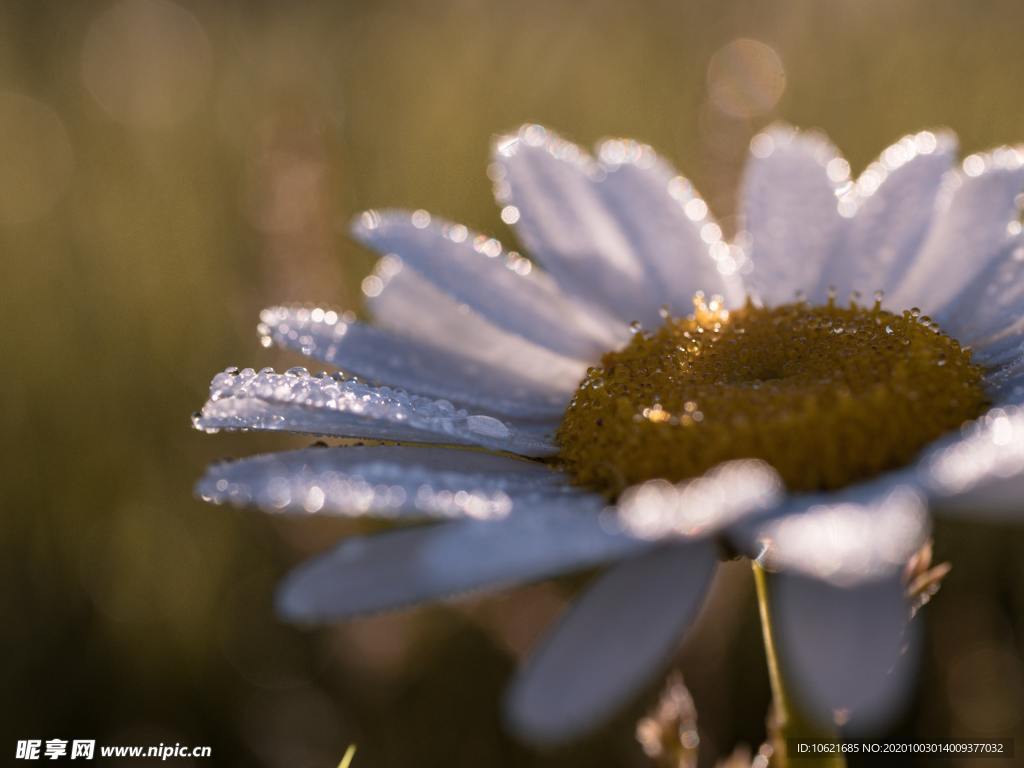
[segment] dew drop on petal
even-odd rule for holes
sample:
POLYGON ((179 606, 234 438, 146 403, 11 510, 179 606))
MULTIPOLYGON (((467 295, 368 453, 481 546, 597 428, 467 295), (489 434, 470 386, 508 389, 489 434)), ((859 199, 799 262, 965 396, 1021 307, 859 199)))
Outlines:
POLYGON ((510 430, 503 422, 496 418, 484 415, 472 415, 466 418, 466 425, 469 430, 477 434, 495 438, 502 438, 506 437, 510 434, 510 430))

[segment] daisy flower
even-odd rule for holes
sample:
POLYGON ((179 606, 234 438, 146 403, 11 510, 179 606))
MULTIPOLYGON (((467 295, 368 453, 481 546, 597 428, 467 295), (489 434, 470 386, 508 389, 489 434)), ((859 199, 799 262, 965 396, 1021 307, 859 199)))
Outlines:
POLYGON ((519 671, 506 698, 507 721, 522 737, 540 744, 561 742, 604 721, 664 665, 697 613, 724 544, 759 561, 773 676, 781 669, 801 711, 819 722, 874 722, 890 713, 905 689, 913 640, 901 573, 929 536, 928 511, 992 516, 1018 513, 1024 485, 1024 248, 1020 220, 1024 154, 1007 147, 956 162, 956 140, 947 133, 920 132, 895 142, 854 181, 848 164, 821 135, 775 126, 754 137, 741 192, 741 231, 730 243, 691 184, 645 145, 616 139, 600 144, 595 158, 538 125, 496 140, 489 173, 502 214, 531 258, 426 212, 367 211, 354 221, 354 235, 383 256, 362 285, 373 323, 324 308, 274 306, 261 314, 261 338, 329 365, 334 374, 230 368, 216 376, 195 425, 202 430, 277 430, 380 441, 388 444, 318 447, 213 465, 197 487, 206 501, 254 505, 275 513, 376 517, 407 524, 385 533, 351 538, 290 574, 279 592, 279 612, 295 622, 324 622, 607 565, 519 671))

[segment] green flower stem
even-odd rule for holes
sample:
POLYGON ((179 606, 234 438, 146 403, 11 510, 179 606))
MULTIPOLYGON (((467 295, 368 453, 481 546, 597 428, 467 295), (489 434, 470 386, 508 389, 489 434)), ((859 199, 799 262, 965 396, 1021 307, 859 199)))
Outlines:
POLYGON ((774 703, 773 726, 770 736, 773 749, 771 764, 773 768, 845 768, 846 762, 843 755, 811 755, 794 758, 787 754, 786 745, 788 739, 813 740, 837 740, 837 734, 813 725, 799 713, 787 689, 784 675, 779 663, 770 607, 770 575, 755 561, 752 565, 757 596, 770 683, 774 703))

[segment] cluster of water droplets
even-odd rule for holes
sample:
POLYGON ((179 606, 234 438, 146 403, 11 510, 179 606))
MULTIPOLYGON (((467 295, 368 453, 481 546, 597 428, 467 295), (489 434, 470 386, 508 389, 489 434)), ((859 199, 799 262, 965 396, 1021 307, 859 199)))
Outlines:
POLYGON ((254 504, 269 512, 301 514, 319 513, 353 517, 368 515, 409 519, 453 518, 498 519, 511 513, 516 500, 533 500, 540 496, 562 495, 572 492, 564 476, 543 465, 501 457, 483 456, 453 449, 374 446, 319 447, 214 464, 195 489, 204 500, 241 506, 254 504))
POLYGON ((373 386, 341 373, 312 373, 300 366, 279 374, 269 367, 259 370, 230 367, 212 378, 208 402, 193 421, 195 427, 209 433, 225 429, 260 429, 285 430, 325 435, 390 439, 435 440, 513 448, 529 453, 546 450, 546 442, 541 436, 516 433, 508 424, 493 416, 471 413, 443 399, 427 398, 386 386, 373 386))
POLYGON ((708 535, 745 517, 763 511, 778 502, 783 489, 778 475, 764 462, 753 460, 739 460, 722 464, 700 477, 677 484, 659 478, 630 488, 620 497, 616 506, 618 519, 624 530, 644 539, 659 539, 666 536, 687 537, 708 535))
MULTIPOLYGON (((1016 477, 1024 471, 1024 410, 1019 406, 1007 406, 992 409, 981 418, 969 424, 946 445, 938 445, 930 454, 924 465, 926 487, 934 488, 945 496, 968 493, 980 484, 991 485, 1003 479, 1016 477)), ((1019 507, 1020 486, 1014 490, 1014 498, 1002 500, 1019 507)))
POLYGON ((298 350, 304 355, 328 359, 337 355, 338 347, 330 342, 338 342, 346 335, 349 325, 355 321, 355 314, 350 311, 339 312, 335 310, 318 307, 275 307, 262 310, 257 328, 261 346, 268 348, 272 346, 276 336, 280 343, 298 350))
MULTIPOLYGON (((372 244, 380 232, 397 229, 407 224, 418 230, 428 230, 441 239, 462 247, 466 253, 472 252, 493 260, 499 260, 509 270, 521 276, 528 276, 533 270, 533 263, 516 251, 505 250, 500 240, 471 230, 463 224, 437 219, 424 209, 418 209, 410 213, 398 211, 379 211, 371 209, 362 213, 354 223, 353 232, 357 237, 372 244)), ((516 224, 520 217, 519 209, 512 205, 506 205, 501 210, 501 218, 508 225, 516 224)), ((391 259, 402 259, 397 253, 391 253, 391 259)))
POLYGON ((263 309, 258 330, 265 345, 275 344, 296 351, 372 383, 385 382, 394 387, 408 389, 424 396, 444 398, 470 411, 480 411, 498 416, 537 421, 549 421, 559 418, 568 399, 564 387, 551 386, 552 371, 546 370, 547 380, 537 376, 529 380, 522 370, 476 359, 470 354, 438 349, 426 343, 372 325, 356 322, 349 314, 311 306, 280 306, 263 309))
POLYGON ((496 159, 488 168, 495 198, 501 207, 501 217, 508 225, 520 221, 521 213, 515 202, 515 196, 506 162, 522 151, 523 147, 546 152, 553 159, 572 168, 593 185, 599 185, 615 178, 621 169, 632 168, 664 184, 665 191, 695 228, 696 234, 706 247, 717 271, 724 276, 749 273, 753 267, 744 247, 746 243, 742 234, 732 243, 728 242, 721 227, 714 219, 708 206, 688 179, 676 173, 649 145, 627 139, 617 138, 605 139, 598 144, 595 159, 575 144, 536 124, 522 126, 518 133, 499 138, 495 148, 496 159))
MULTIPOLYGON (((824 136, 811 132, 799 132, 791 128, 776 126, 769 130, 755 135, 750 142, 750 151, 754 158, 761 160, 769 158, 781 149, 787 148, 799 136, 825 172, 834 192, 837 211, 842 218, 852 218, 858 211, 882 186, 888 177, 918 157, 953 151, 956 144, 955 135, 945 131, 923 131, 903 137, 885 149, 878 158, 867 166, 856 179, 852 177, 850 164, 824 136)), ((978 175, 993 164, 1010 162, 1005 153, 995 153, 991 156, 972 155, 964 161, 964 171, 968 176, 978 175)))

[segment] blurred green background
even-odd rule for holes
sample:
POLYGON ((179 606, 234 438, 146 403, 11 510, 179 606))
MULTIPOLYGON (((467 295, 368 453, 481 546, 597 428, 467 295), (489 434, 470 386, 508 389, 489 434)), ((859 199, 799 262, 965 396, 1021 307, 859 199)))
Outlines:
MULTIPOLYGON (((746 143, 760 125, 777 118, 826 130, 857 170, 903 133, 947 124, 960 134, 964 152, 1024 140, 1022 3, 977 1, 595 2, 440 0, 364 2, 51 2, 8 0, 0 6, 0 302, 8 329, 3 336, 3 447, 1 755, 20 738, 95 738, 101 743, 212 744, 215 766, 334 767, 350 741, 359 745, 355 766, 646 765, 628 714, 579 747, 537 756, 501 735, 498 696, 517 659, 564 605, 572 585, 547 585, 312 632, 280 625, 270 610, 273 586, 285 569, 351 530, 343 525, 269 519, 258 513, 206 507, 191 497, 191 486, 211 459, 306 443, 276 435, 203 436, 190 430, 188 415, 202 404, 210 375, 230 364, 288 366, 293 358, 258 346, 254 326, 261 306, 292 300, 358 308, 360 280, 373 258, 345 237, 348 218, 367 206, 422 207, 511 240, 493 205, 485 172, 490 136, 528 121, 541 122, 584 144, 607 135, 631 136, 656 146, 696 183, 727 227, 746 143)), ((937 554, 955 568, 926 614, 928 637, 922 683, 905 718, 892 732, 907 738, 1015 738, 1024 752, 1024 537, 1011 528, 945 524, 937 530, 937 554)), ((700 712, 704 764, 763 737, 768 695, 747 571, 730 565, 680 660, 700 712)))

